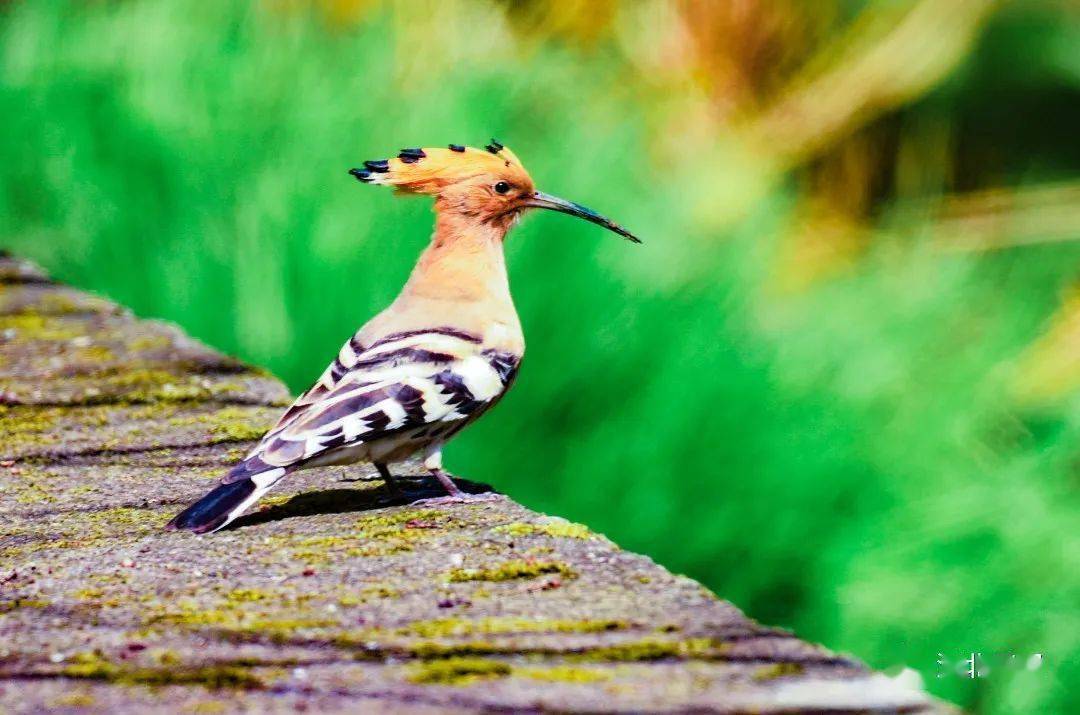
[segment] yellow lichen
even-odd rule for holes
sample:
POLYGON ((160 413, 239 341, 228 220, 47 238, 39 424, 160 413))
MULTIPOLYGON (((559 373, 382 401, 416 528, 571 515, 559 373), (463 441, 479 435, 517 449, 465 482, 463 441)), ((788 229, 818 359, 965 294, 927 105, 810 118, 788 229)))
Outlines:
POLYGON ((56 409, 43 409, 32 406, 16 406, 0 405, 0 416, 3 420, 5 442, 9 437, 23 434, 44 432, 54 426, 60 415, 56 409))
POLYGON ((80 653, 71 658, 69 663, 59 670, 61 675, 71 678, 106 681, 112 683, 159 686, 170 685, 198 685, 211 689, 231 688, 242 689, 260 689, 265 687, 264 683, 247 669, 231 665, 155 668, 118 665, 92 653, 80 653))
POLYGON ((511 668, 508 664, 493 660, 469 657, 455 657, 442 660, 411 665, 407 679, 414 683, 462 686, 482 680, 510 676, 511 668))
POLYGON ((264 435, 266 431, 261 425, 255 425, 245 422, 236 422, 218 426, 213 430, 214 434, 224 437, 231 441, 249 441, 258 439, 264 435))
POLYGON ((272 597, 271 595, 263 591, 255 589, 235 589, 227 594, 225 598, 226 602, 233 604, 245 603, 262 601, 272 597))
POLYGON ((153 335, 137 337, 128 344, 129 349, 133 351, 145 351, 168 348, 173 344, 167 336, 153 335))
POLYGON ((95 699, 91 694, 84 692, 73 692, 60 696, 53 701, 53 705, 64 707, 86 708, 91 707, 96 703, 95 699))
POLYGON ((563 520, 553 520, 547 523, 537 523, 517 522, 493 527, 492 532, 518 537, 534 535, 544 535, 563 538, 586 539, 594 538, 598 536, 584 525, 563 520))
POLYGON ((478 619, 449 618, 415 622, 396 630, 399 635, 411 635, 423 637, 437 637, 528 633, 589 633, 613 631, 627 627, 626 622, 614 620, 582 620, 536 619, 513 617, 490 617, 478 619))
POLYGON ((96 345, 89 346, 78 348, 74 351, 73 357, 75 361, 99 363, 112 361, 116 359, 115 353, 108 347, 96 345))
POLYGON ((222 626, 239 633, 276 633, 291 632, 299 629, 322 628, 338 625, 338 621, 321 617, 298 617, 279 619, 265 617, 235 608, 235 603, 224 609, 200 608, 184 605, 180 609, 152 615, 147 619, 147 625, 164 622, 176 625, 193 627, 222 626))
POLYGON ((10 601, 0 601, 0 614, 20 609, 39 609, 47 607, 50 602, 38 599, 15 599, 10 601))
POLYGON ((383 515, 363 517, 355 522, 355 527, 359 530, 361 538, 378 538, 388 536, 399 536, 406 531, 412 531, 415 536, 423 535, 424 530, 442 526, 452 521, 452 517, 445 512, 433 509, 406 509, 401 511, 383 515))
POLYGON ((362 605, 374 600, 378 600, 398 598, 401 596, 401 591, 389 584, 376 584, 363 587, 359 591, 343 595, 338 598, 338 605, 345 607, 353 607, 362 605))
POLYGON ((408 509, 397 512, 370 516, 357 520, 353 530, 343 535, 323 535, 297 539, 289 538, 273 538, 270 544, 276 548, 292 548, 291 557, 311 566, 333 563, 338 557, 361 558, 385 556, 412 551, 415 544, 431 539, 438 529, 454 523, 454 517, 437 510, 427 509, 408 509))
POLYGON ((512 655, 517 653, 521 649, 510 646, 496 644, 489 641, 472 641, 450 644, 431 641, 421 641, 407 646, 406 650, 409 655, 424 660, 442 659, 446 658, 505 654, 512 655))
POLYGON ((168 420, 168 424, 175 426, 204 426, 216 442, 249 441, 257 439, 264 435, 273 425, 272 421, 261 416, 250 408, 228 407, 205 414, 177 416, 168 420))
POLYGON ((765 681, 783 677, 801 675, 805 669, 803 665, 799 663, 787 662, 781 662, 762 666, 753 671, 752 679, 759 681, 765 681))
POLYGON ((522 667, 513 669, 513 675, 550 682, 579 683, 588 683, 612 679, 612 674, 605 670, 579 668, 568 666, 553 666, 551 667, 522 667))
POLYGON ((557 574, 567 578, 575 578, 577 574, 570 566, 562 562, 552 561, 536 561, 514 560, 505 562, 496 566, 484 568, 462 568, 454 569, 447 574, 446 580, 450 582, 486 581, 497 582, 518 579, 527 579, 550 574, 557 574))
POLYGON ((70 295, 54 292, 49 292, 40 296, 34 309, 38 313, 53 315, 67 315, 74 314, 87 309, 87 305, 81 305, 70 295))
POLYGON ((604 662, 633 662, 672 659, 704 658, 717 653, 712 640, 704 638, 677 641, 654 639, 647 639, 593 648, 575 656, 578 660, 604 662))
POLYGON ((0 316, 0 332, 14 331, 15 339, 23 341, 51 341, 70 340, 80 336, 82 332, 82 326, 62 318, 51 317, 35 314, 17 314, 13 315, 0 316))

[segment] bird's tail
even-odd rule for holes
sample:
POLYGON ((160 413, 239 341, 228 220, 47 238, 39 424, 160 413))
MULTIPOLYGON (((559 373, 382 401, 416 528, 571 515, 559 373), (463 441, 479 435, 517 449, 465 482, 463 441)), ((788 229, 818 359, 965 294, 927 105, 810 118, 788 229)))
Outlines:
POLYGON ((179 529, 188 530, 198 533, 210 533, 221 529, 238 517, 260 498, 284 475, 286 470, 282 468, 276 468, 229 482, 222 483, 175 517, 166 525, 166 529, 174 530, 179 529))

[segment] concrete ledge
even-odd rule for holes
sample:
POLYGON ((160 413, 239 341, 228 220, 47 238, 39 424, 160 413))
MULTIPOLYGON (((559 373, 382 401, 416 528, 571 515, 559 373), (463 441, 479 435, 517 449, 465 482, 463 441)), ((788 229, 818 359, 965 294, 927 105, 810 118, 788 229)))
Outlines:
MULTIPOLYGON (((0 609, 0 711, 205 712, 294 710, 388 712, 483 710, 789 712, 943 712, 925 693, 781 630, 760 626, 689 578, 673 575, 644 556, 628 553, 586 527, 530 511, 510 500, 428 509, 394 503, 369 467, 327 468, 289 478, 262 510, 244 517, 227 531, 207 537, 161 531, 174 512, 197 497, 269 426, 289 397, 281 382, 198 344, 170 325, 135 319, 113 303, 51 283, 36 266, 0 256, 0 609)), ((437 493, 417 479, 409 496, 417 498, 437 493)))

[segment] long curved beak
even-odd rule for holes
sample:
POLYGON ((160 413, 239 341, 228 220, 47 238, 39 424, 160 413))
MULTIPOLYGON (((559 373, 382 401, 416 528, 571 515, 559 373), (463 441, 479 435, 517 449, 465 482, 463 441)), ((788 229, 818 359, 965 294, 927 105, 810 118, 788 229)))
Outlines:
POLYGON ((533 195, 526 200, 525 205, 531 207, 549 209, 578 217, 590 222, 604 227, 618 234, 635 243, 641 243, 641 240, 622 227, 588 208, 579 204, 556 197, 536 190, 533 195))

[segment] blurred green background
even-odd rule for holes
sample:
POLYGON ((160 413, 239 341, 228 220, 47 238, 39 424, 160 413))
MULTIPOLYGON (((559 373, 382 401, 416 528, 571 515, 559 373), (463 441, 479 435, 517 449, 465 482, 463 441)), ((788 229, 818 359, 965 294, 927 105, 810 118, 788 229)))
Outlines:
POLYGON ((214 346, 269 367, 299 391, 317 376, 348 334, 394 297, 431 230, 429 203, 358 185, 345 170, 403 147, 502 140, 521 157, 541 188, 594 207, 643 236, 641 248, 554 213, 529 217, 508 242, 512 282, 530 346, 521 377, 506 401, 447 451, 453 470, 495 485, 531 507, 583 521, 624 545, 699 579, 761 621, 787 627, 884 668, 914 667, 932 691, 980 713, 1080 712, 1080 289, 1080 7, 1067 1, 922 0, 915 2, 744 0, 739 2, 427 0, 397 4, 385 1, 11 0, 0 4, 0 244, 39 261, 63 280, 107 294, 144 316, 167 317, 214 346), (957 662, 974 651, 1045 655, 1042 669, 995 671, 974 680, 939 671, 938 656, 957 662))

